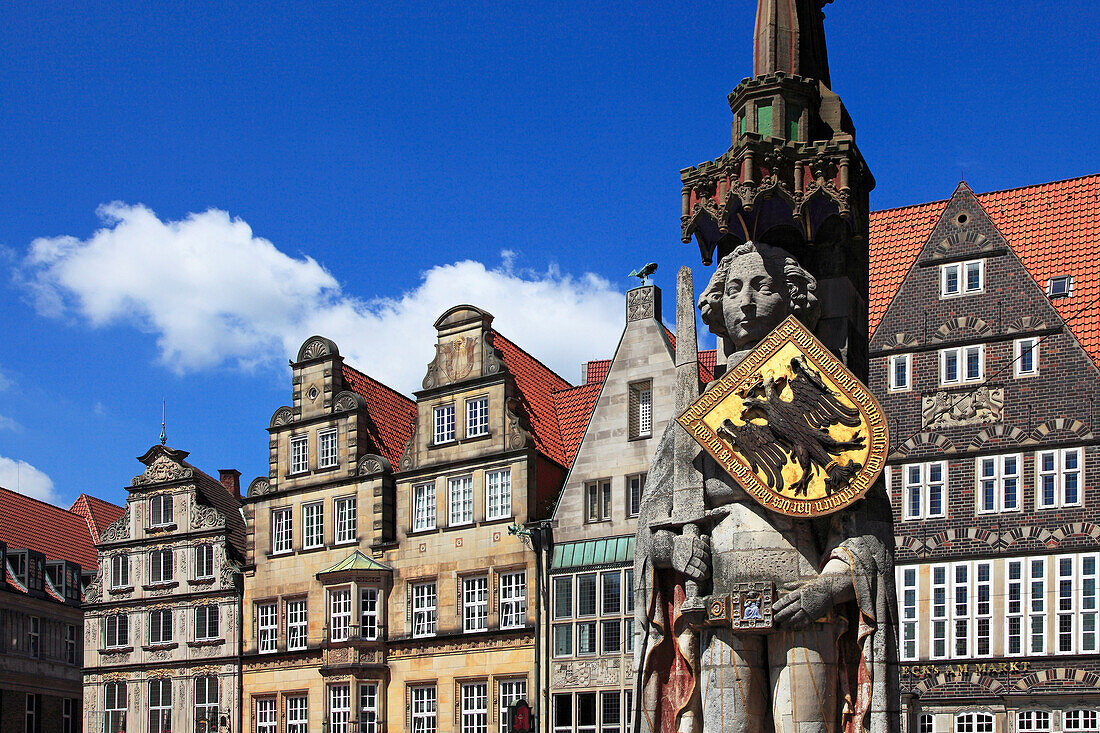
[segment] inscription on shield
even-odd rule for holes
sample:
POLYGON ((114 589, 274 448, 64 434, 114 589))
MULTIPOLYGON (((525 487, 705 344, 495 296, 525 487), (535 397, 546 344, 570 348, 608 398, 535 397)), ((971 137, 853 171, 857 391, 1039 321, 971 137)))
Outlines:
POLYGON ((747 493, 768 509, 791 516, 817 516, 836 512, 861 498, 882 472, 888 448, 888 432, 883 410, 867 388, 794 317, 790 316, 678 418, 681 425, 733 476, 747 493))

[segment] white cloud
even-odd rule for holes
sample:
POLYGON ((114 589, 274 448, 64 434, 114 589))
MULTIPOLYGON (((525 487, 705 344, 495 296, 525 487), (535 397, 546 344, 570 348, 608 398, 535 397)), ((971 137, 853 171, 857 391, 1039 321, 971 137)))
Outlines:
POLYGON ((15 420, 0 414, 0 431, 6 430, 10 430, 14 432, 20 432, 23 430, 23 426, 15 420))
POLYGON ((0 456, 0 486, 34 498, 49 502, 55 502, 57 497, 52 480, 43 472, 22 460, 15 460, 0 456))
POLYGON ((515 269, 516 253, 505 250, 497 268, 468 260, 435 266, 423 272, 418 286, 397 296, 368 299, 353 295, 312 257, 289 257, 268 240, 254 236, 250 225, 217 209, 190 215, 179 221, 162 221, 147 207, 115 202, 98 210, 104 226, 89 238, 59 237, 35 239, 21 271, 41 313, 56 316, 75 311, 96 327, 127 321, 156 336, 162 362, 180 373, 231 363, 246 367, 258 364, 285 364, 305 339, 316 332, 334 340, 349 363, 407 394, 417 388, 434 351, 434 320, 450 306, 467 302, 494 313, 499 330, 573 382, 583 360, 610 356, 623 327, 623 295, 604 279, 590 273, 575 278, 553 269, 540 273, 515 269))

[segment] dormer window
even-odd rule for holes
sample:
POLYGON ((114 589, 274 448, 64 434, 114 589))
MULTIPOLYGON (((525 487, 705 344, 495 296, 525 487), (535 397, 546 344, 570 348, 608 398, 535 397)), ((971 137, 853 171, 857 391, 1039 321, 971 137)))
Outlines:
POLYGON ((150 498, 150 527, 158 527, 170 525, 173 520, 173 503, 171 495, 158 495, 150 498))
POLYGON ((1072 293, 1072 276, 1059 276, 1050 278, 1047 283, 1047 293, 1050 298, 1069 297, 1072 293))
POLYGON ((436 445, 455 441, 455 405, 451 403, 435 407, 433 411, 434 436, 433 443, 436 445))
POLYGON ((941 297, 949 297, 984 292, 984 260, 974 260, 966 262, 941 265, 941 297))

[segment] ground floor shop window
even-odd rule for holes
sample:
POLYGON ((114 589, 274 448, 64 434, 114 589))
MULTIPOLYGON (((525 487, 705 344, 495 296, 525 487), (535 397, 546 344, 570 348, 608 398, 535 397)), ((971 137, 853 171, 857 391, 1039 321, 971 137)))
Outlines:
POLYGON ((1098 715, 1096 710, 1086 709, 1074 709, 1065 711, 1063 718, 1063 730, 1067 733, 1071 733, 1081 731, 1098 731, 1098 715))
POLYGON ((256 733, 276 733, 277 729, 277 702, 275 698, 256 699, 256 733))
POLYGON ((526 698, 526 679, 508 680, 499 682, 499 700, 500 708, 498 718, 500 725, 500 733, 507 733, 510 729, 510 706, 518 701, 526 698))
POLYGON ((955 733, 993 733, 994 729, 994 717, 992 714, 983 712, 966 712, 955 715, 955 733))

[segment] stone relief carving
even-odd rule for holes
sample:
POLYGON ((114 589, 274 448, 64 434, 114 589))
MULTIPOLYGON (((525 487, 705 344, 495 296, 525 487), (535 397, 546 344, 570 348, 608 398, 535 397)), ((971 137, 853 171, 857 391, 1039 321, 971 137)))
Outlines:
POLYGON ((500 373, 504 367, 503 357, 493 344, 493 333, 487 331, 484 346, 484 351, 483 374, 488 375, 500 373))
POLYGON ((922 421, 925 428, 988 424, 1002 421, 1004 402, 1004 387, 980 386, 971 393, 940 392, 922 397, 922 421))
POLYGON ((399 461, 400 470, 408 470, 416 466, 416 428, 414 423, 413 430, 409 438, 404 447, 402 455, 399 461))
POLYGON ((392 469, 389 463, 384 457, 373 454, 367 454, 360 459, 357 466, 357 474, 361 476, 369 476, 391 471, 392 469))
POLYGON ((101 574, 97 574, 92 583, 84 590, 84 603, 97 603, 101 599, 102 591, 102 578, 101 574))
POLYGON ((247 491, 247 496, 257 496, 266 494, 271 492, 272 490, 270 482, 267 477, 258 477, 251 482, 247 491))
POLYGON ((634 321, 652 318, 654 314, 654 290, 650 287, 642 287, 628 292, 627 297, 627 321, 634 321))
POLYGON ((234 587, 234 576, 237 571, 236 567, 226 562, 222 567, 220 576, 221 582, 224 587, 234 587))
POLYGON ((150 464, 142 475, 134 477, 131 482, 131 486, 140 486, 193 478, 193 469, 186 467, 166 456, 161 455, 150 464))
POLYGON ((353 392, 347 391, 343 391, 337 395, 333 402, 332 412, 351 411, 365 405, 365 400, 359 395, 353 392))
POLYGON ((532 437, 530 433, 522 427, 521 420, 519 413, 519 402, 516 398, 511 398, 506 401, 505 406, 508 440, 508 445, 509 449, 518 449, 528 445, 532 437))
POLYGON ((130 539, 130 514, 131 506, 127 502, 123 515, 109 526, 102 534, 100 540, 102 542, 112 542, 130 539))
POLYGON ((270 422, 270 427, 275 427, 288 424, 294 421, 295 417, 293 409, 287 405, 279 408, 274 412, 270 422))
POLYGON ((619 685, 621 681, 621 659, 604 659, 583 660, 564 663, 560 662, 554 664, 552 672, 554 686, 563 688, 568 687, 581 687, 619 685))
POLYGON ((196 502, 192 504, 190 513, 191 525, 193 529, 199 529, 225 526, 225 522, 222 516, 215 508, 196 502))
POLYGON ((299 357, 299 361, 303 361, 317 358, 331 354, 328 340, 321 338, 314 338, 306 343, 302 348, 299 357))

